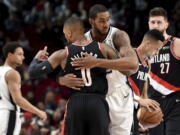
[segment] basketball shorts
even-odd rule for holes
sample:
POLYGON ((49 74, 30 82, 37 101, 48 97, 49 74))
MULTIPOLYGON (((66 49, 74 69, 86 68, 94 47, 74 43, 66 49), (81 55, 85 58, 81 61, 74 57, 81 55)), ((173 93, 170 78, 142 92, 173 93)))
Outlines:
POLYGON ((163 120, 161 123, 161 124, 154 128, 150 129, 150 135, 180 135, 180 102, 180 92, 178 91, 166 96, 162 95, 159 93, 155 91, 154 90, 155 95, 159 95, 155 97, 152 97, 153 99, 160 103, 160 106, 164 115, 163 120))
POLYGON ((62 128, 61 135, 110 135, 109 132, 109 125, 110 121, 109 114, 109 110, 108 105, 105 99, 105 96, 103 96, 95 94, 86 94, 80 93, 82 94, 76 94, 71 96, 67 104, 67 108, 65 114, 64 120, 62 128))
POLYGON ((21 127, 21 124, 20 113, 14 111, 6 110, 0 110, 0 135, 19 135, 21 127))
POLYGON ((107 103, 108 102, 109 107, 110 121, 111 119, 110 126, 110 134, 113 135, 130 135, 132 125, 133 121, 133 112, 134 106, 132 92, 131 88, 127 85, 118 85, 120 86, 116 86, 114 90, 111 90, 111 93, 107 94, 106 99, 107 103))

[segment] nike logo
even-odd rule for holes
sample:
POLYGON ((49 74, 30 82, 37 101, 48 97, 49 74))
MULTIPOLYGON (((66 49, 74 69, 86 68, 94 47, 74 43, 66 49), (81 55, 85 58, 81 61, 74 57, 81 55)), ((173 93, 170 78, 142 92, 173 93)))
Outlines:
POLYGON ((129 92, 126 96, 123 97, 126 98, 129 96, 129 92))

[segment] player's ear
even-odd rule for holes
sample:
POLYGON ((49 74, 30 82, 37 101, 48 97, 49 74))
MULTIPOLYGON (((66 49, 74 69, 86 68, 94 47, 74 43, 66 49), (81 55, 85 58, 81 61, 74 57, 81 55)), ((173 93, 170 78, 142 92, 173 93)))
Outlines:
POLYGON ((166 25, 166 30, 169 26, 169 22, 167 20, 166 25))
POLYGON ((67 35, 69 38, 72 37, 72 32, 69 28, 67 31, 67 35))
POLYGON ((89 22, 92 26, 94 21, 92 18, 89 18, 89 22))
POLYGON ((151 47, 151 41, 150 40, 146 40, 146 46, 147 48, 151 47))

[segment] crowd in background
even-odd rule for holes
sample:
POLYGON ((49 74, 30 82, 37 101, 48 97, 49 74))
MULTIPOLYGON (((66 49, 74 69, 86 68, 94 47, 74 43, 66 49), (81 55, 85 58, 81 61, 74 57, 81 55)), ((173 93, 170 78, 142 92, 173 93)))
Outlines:
POLYGON ((87 30, 91 27, 88 22, 88 11, 91 6, 97 3, 105 5, 109 10, 111 14, 111 23, 112 25, 124 30, 129 34, 133 46, 136 47, 141 41, 143 34, 147 31, 148 13, 150 9, 156 6, 163 6, 168 12, 170 24, 169 31, 174 36, 180 37, 180 0, 130 0, 90 0, 14 0, 0 0, 0 64, 3 64, 2 49, 6 42, 16 40, 24 47, 26 59, 23 66, 19 69, 22 79, 22 93, 29 101, 40 108, 45 110, 48 114, 48 120, 44 123, 37 117, 34 116, 30 113, 25 112, 21 115, 23 121, 21 135, 56 135, 60 130, 66 102, 69 96, 69 89, 63 86, 60 86, 56 81, 56 73, 61 69, 58 69, 49 75, 35 80, 30 80, 27 71, 28 66, 30 62, 39 49, 41 49, 45 46, 47 46, 50 53, 58 49, 64 48, 67 43, 64 37, 62 29, 64 21, 70 16, 79 16, 85 23, 87 30))

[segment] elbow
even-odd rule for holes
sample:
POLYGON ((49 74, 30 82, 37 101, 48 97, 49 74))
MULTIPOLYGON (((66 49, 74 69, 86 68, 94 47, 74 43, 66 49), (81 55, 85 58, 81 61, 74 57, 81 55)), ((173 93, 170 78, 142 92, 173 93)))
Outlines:
POLYGON ((41 77, 37 71, 36 73, 36 69, 31 67, 28 69, 28 74, 30 79, 39 79, 41 77))

